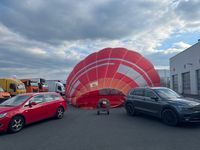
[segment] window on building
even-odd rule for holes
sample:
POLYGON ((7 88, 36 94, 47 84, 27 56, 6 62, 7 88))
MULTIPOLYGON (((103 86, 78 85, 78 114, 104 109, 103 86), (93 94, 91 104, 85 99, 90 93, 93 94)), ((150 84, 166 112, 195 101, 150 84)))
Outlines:
POLYGON ((186 94, 190 94, 190 87, 191 89, 190 84, 190 72, 185 72, 187 73, 182 73, 182 79, 183 93, 186 94))
POLYGON ((172 87, 174 91, 178 92, 178 75, 176 74, 177 75, 173 75, 172 78, 172 87))
POLYGON ((196 71, 197 73, 197 85, 198 93, 200 96, 200 69, 196 71))

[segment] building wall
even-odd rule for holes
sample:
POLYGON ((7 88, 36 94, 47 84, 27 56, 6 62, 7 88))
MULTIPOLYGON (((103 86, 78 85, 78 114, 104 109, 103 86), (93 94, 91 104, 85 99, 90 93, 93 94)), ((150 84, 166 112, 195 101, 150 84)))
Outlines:
POLYGON ((173 90, 173 81, 172 76, 174 75, 178 75, 178 91, 179 93, 183 93, 183 75, 181 74, 188 72, 190 73, 190 89, 191 89, 189 94, 193 94, 195 95, 199 94, 198 90, 197 76, 197 70, 200 69, 200 42, 197 43, 184 51, 176 55, 170 59, 170 78, 171 78, 170 82, 170 86, 173 90))

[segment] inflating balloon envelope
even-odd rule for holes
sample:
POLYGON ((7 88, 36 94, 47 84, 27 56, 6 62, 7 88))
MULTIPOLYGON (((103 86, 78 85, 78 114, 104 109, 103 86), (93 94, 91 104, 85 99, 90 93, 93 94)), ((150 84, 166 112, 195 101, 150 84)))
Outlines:
POLYGON ((122 105, 124 101, 124 97, 131 88, 149 86, 160 86, 160 78, 154 67, 151 62, 144 57, 140 54, 134 51, 123 48, 107 48, 91 54, 84 59, 75 66, 73 70, 68 77, 66 84, 66 97, 70 100, 73 105, 84 108, 96 108, 99 99, 104 98, 109 99, 111 107, 117 107, 122 105))

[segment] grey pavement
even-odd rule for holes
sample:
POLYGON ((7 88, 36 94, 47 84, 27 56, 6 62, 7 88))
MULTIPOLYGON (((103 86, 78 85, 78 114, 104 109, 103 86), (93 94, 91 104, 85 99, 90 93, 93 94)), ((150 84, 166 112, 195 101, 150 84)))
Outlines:
POLYGON ((164 124, 158 119, 142 115, 134 117, 127 116, 123 108, 113 109, 112 108, 110 116, 104 115, 97 116, 95 110, 82 110, 75 108, 69 107, 69 111, 65 113, 65 116, 62 120, 50 119, 27 126, 21 132, 14 134, 0 134, 0 150, 189 150, 200 150, 200 124, 187 124, 177 127, 171 127, 164 124))

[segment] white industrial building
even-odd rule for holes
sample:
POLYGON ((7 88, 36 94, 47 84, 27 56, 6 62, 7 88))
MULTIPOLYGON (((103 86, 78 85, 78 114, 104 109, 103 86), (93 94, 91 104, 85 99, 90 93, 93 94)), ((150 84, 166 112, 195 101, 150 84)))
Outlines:
POLYGON ((200 95, 200 39, 199 42, 195 44, 187 49, 183 51, 171 58, 170 59, 170 84, 171 88, 179 93, 184 94, 200 95))

